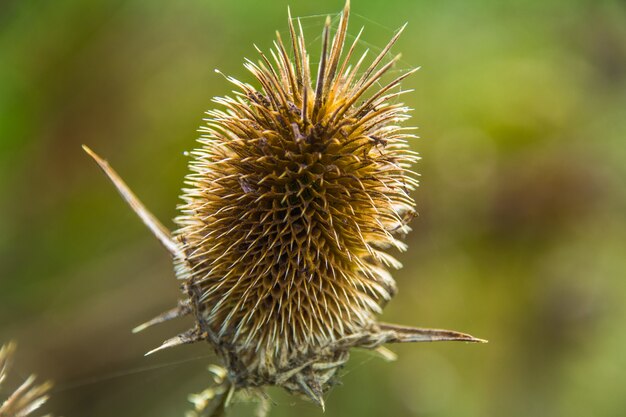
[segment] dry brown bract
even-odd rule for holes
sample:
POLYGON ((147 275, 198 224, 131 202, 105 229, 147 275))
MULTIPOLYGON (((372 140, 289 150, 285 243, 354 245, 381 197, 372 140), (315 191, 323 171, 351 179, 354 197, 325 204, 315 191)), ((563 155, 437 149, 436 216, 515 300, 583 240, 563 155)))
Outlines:
POLYGON ((400 31, 367 67, 364 54, 351 64, 359 36, 345 49, 350 4, 346 4, 333 39, 328 18, 322 33, 322 50, 316 76, 313 80, 301 26, 289 18, 290 39, 286 47, 279 34, 269 57, 262 53, 258 64, 246 60, 245 67, 252 73, 261 89, 228 77, 238 90, 234 96, 214 99, 224 110, 209 110, 199 148, 192 152, 191 174, 187 176, 177 230, 173 236, 153 218, 106 163, 87 149, 117 186, 121 193, 175 258, 177 277, 182 280, 186 297, 178 307, 135 329, 191 313, 197 321, 194 328, 168 341, 158 349, 204 340, 215 349, 228 373, 219 382, 221 398, 228 398, 228 391, 274 385, 306 396, 323 407, 323 394, 335 383, 337 370, 346 363, 352 347, 377 349, 386 343, 447 340, 480 341, 471 336, 451 331, 402 327, 377 322, 376 316, 397 290, 388 269, 402 266, 385 251, 389 248, 406 249, 398 238, 409 231, 407 223, 414 215, 414 202, 409 194, 418 183, 410 167, 417 159, 405 141, 412 137, 401 124, 409 118, 407 107, 395 101, 402 93, 400 82, 414 71, 408 71, 385 85, 381 80, 399 58, 384 62, 400 31))
MULTIPOLYGON (((48 397, 47 393, 53 385, 49 382, 38 385, 35 384, 35 376, 31 375, 16 391, 12 393, 9 397, 0 407, 0 417, 26 417, 41 406, 47 401, 48 397)), ((0 387, 6 378, 15 348, 15 343, 10 343, 0 348, 0 387)))

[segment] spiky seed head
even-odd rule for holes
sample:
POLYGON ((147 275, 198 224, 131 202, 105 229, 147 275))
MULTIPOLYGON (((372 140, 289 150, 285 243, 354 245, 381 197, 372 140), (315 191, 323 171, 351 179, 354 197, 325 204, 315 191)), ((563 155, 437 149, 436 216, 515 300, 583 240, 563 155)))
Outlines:
MULTIPOLYGON (((345 8, 333 39, 328 18, 323 30, 321 56, 314 80, 301 28, 299 35, 289 18, 290 51, 279 36, 269 57, 262 53, 258 64, 248 60, 245 65, 255 78, 256 86, 227 77, 238 88, 234 96, 214 99, 223 109, 209 111, 199 148, 192 152, 191 173, 187 177, 176 235, 182 243, 186 257, 179 267, 203 331, 241 363, 248 374, 253 374, 264 384, 274 371, 294 369, 312 361, 344 362, 332 348, 344 339, 371 331, 381 307, 395 292, 395 285, 387 269, 401 265, 385 251, 389 248, 406 249, 397 236, 408 231, 407 221, 413 217, 415 206, 409 193, 418 184, 410 167, 417 159, 405 141, 410 136, 402 124, 408 117, 408 108, 394 99, 403 92, 397 88, 411 70, 383 86, 378 83, 398 58, 383 62, 399 33, 366 68, 363 57, 354 66, 350 65, 357 40, 345 50, 349 8, 345 8)), ((311 390, 327 388, 326 376, 311 390)))
POLYGON ((187 343, 207 340, 221 358, 227 375, 194 400, 197 412, 212 397, 211 409, 222 409, 236 390, 275 385, 308 397, 323 407, 323 393, 335 382, 337 370, 347 361, 351 347, 377 349, 386 359, 394 356, 381 345, 387 343, 445 341, 485 342, 469 335, 452 331, 406 327, 376 322, 376 316, 396 291, 389 269, 402 266, 386 250, 406 248, 399 238, 407 232, 416 207, 409 193, 417 186, 416 175, 410 170, 417 157, 405 142, 412 136, 403 125, 410 109, 397 101, 401 81, 414 71, 409 71, 385 84, 383 78, 398 59, 385 60, 401 29, 368 65, 365 54, 354 60, 359 35, 346 47, 349 7, 347 2, 333 37, 329 18, 323 29, 321 55, 314 79, 301 26, 289 18, 289 43, 285 45, 279 34, 269 57, 260 51, 260 62, 246 61, 245 66, 256 79, 254 85, 227 77, 237 88, 234 96, 213 99, 222 109, 209 111, 199 148, 193 151, 180 216, 175 219, 180 228, 172 235, 143 205, 106 161, 84 146, 115 185, 122 196, 172 256, 186 297, 174 308, 136 328, 135 333, 163 321, 190 314, 195 315, 195 326, 148 353, 187 343))

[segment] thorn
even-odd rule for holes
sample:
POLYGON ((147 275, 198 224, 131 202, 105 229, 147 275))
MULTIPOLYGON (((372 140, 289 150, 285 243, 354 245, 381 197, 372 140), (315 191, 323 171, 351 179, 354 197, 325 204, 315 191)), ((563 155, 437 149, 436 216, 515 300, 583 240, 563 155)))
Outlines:
POLYGON ((205 335, 200 333, 197 328, 193 328, 184 333, 178 335, 171 339, 167 340, 160 346, 146 353, 144 356, 148 356, 159 351, 186 344, 194 343, 205 339, 205 335))
POLYGON ((155 216, 147 210, 147 209, 116 172, 109 164, 86 145, 82 145, 83 150, 95 161, 111 181, 119 193, 135 213, 150 230, 153 234, 168 251, 173 256, 178 259, 184 259, 183 253, 179 246, 172 238, 169 230, 163 226, 155 216))
POLYGON ((384 343, 398 343, 421 342, 450 341, 461 341, 475 343, 487 343, 487 341, 467 334, 454 331, 439 329, 417 328, 384 323, 378 323, 382 333, 385 333, 384 343))
POLYGON ((306 394, 310 399, 321 407, 323 412, 325 411, 325 403, 322 394, 321 390, 318 385, 318 387, 313 387, 308 384, 305 380, 303 374, 297 374, 296 377, 298 383, 302 389, 304 394, 306 394))
POLYGON ((142 324, 132 329, 132 333, 136 334, 154 325, 158 324, 177 318, 185 316, 191 313, 192 310, 190 306, 189 301, 180 301, 178 306, 165 312, 142 324))

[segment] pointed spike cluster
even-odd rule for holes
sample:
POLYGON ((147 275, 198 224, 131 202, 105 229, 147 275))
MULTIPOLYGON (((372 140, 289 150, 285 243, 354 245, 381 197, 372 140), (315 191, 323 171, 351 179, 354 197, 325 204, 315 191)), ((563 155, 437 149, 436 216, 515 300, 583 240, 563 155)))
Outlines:
MULTIPOLYGON (((106 162, 85 148, 113 182, 122 196, 175 258, 176 272, 189 301, 135 328, 135 332, 170 319, 193 313, 197 326, 148 353, 201 340, 209 341, 228 369, 229 389, 218 392, 221 411, 236 388, 276 385, 305 396, 324 408, 323 396, 336 381, 337 370, 347 362, 351 347, 371 348, 388 360, 396 357, 381 344, 448 340, 484 342, 471 336, 453 331, 403 327, 376 323, 376 316, 397 291, 389 269, 402 266, 387 250, 406 250, 401 238, 410 230, 408 223, 416 214, 411 192, 418 186, 417 176, 410 168, 419 158, 407 142, 414 137, 404 125, 411 110, 397 101, 404 92, 400 85, 416 68, 386 81, 399 56, 390 54, 404 26, 369 64, 367 50, 359 57, 355 54, 362 30, 346 49, 350 5, 347 1, 335 32, 326 18, 317 73, 313 77, 301 23, 289 16, 289 40, 277 36, 273 50, 266 54, 258 48, 259 62, 247 60, 244 65, 255 79, 253 85, 225 76, 236 88, 233 96, 212 99, 221 108, 208 111, 198 148, 190 153, 192 157, 173 237, 145 208, 106 162)), ((203 407, 208 396, 216 396, 215 390, 193 398, 203 407)))
MULTIPOLYGON (((335 370, 346 358, 331 367, 331 372, 318 370, 315 378, 303 378, 305 357, 372 326, 376 315, 397 290, 388 269, 401 266, 385 249, 406 249, 398 235, 406 232, 416 207, 409 193, 418 185, 416 175, 409 169, 418 157, 408 149, 407 140, 412 137, 401 124, 408 119, 408 108, 397 102, 401 82, 414 71, 408 71, 384 85, 381 81, 400 57, 391 58, 389 53, 403 29, 400 30, 369 65, 364 54, 354 66, 351 62, 358 39, 344 52, 351 4, 347 1, 334 34, 328 17, 323 27, 321 53, 316 75, 312 77, 301 23, 289 16, 289 42, 277 35, 273 50, 266 54, 257 48, 260 57, 257 63, 247 60, 245 66, 256 79, 258 87, 227 77, 238 89, 234 96, 213 99, 225 109, 211 110, 192 160, 175 236, 182 244, 185 257, 176 267, 189 290, 194 314, 213 339, 235 351, 246 372, 268 375, 283 369, 272 381, 288 384, 321 405, 335 370), (292 373, 301 380, 291 382, 292 373)), ((179 338, 167 344, 179 344, 179 338)))
POLYGON ((278 38, 270 55, 259 51, 260 63, 246 61, 246 67, 260 83, 260 89, 229 78, 241 91, 236 96, 214 99, 227 110, 210 110, 200 148, 194 151, 183 199, 176 235, 184 242, 186 276, 197 295, 198 316, 206 318, 206 328, 235 345, 254 347, 261 344, 287 350, 301 346, 320 346, 366 327, 396 290, 386 266, 399 267, 399 263, 382 249, 390 247, 406 248, 396 234, 406 226, 407 213, 414 213, 414 202, 408 193, 417 186, 416 176, 408 169, 417 157, 407 149, 406 139, 410 137, 400 123, 408 118, 406 106, 385 101, 408 73, 392 82, 363 105, 355 105, 396 61, 384 62, 399 32, 359 79, 346 60, 352 56, 354 44, 342 60, 350 8, 347 2, 335 34, 327 18, 322 34, 322 50, 315 86, 311 82, 308 57, 301 29, 299 35, 289 17, 290 43, 278 38), (289 53, 284 46, 290 44, 293 50, 289 53))
MULTIPOLYGON (((38 385, 35 383, 36 377, 31 375, 3 402, 0 405, 0 417, 27 417, 42 406, 49 398, 48 393, 52 387, 52 382, 47 382, 38 385)), ((11 343, 4 345, 0 348, 0 386, 6 378, 15 349, 15 343, 11 343)))

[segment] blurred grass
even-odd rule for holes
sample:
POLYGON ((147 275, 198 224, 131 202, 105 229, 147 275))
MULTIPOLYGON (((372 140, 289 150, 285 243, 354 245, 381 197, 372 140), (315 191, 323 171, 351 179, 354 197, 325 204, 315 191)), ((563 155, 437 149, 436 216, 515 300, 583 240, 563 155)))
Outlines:
MULTIPOLYGON (((626 318, 626 183, 626 4, 622 1, 400 1, 353 1, 352 33, 366 25, 363 39, 380 49, 399 25, 410 22, 395 51, 403 52, 402 67, 423 66, 403 87, 417 90, 406 97, 422 138, 413 144, 424 158, 417 168, 422 175, 422 188, 415 193, 421 215, 414 221, 408 252, 399 256, 406 266, 395 274, 401 292, 386 310, 384 320, 408 324, 459 329, 490 340, 490 345, 432 345, 392 346, 401 358, 390 365, 363 353, 355 354, 341 385, 328 396, 327 416, 622 416, 626 411, 626 367, 624 322, 626 318)), ((172 219, 187 163, 182 151, 192 149, 199 125, 212 96, 228 94, 232 88, 213 69, 247 80, 242 64, 244 57, 255 58, 253 42, 267 51, 276 29, 286 32, 286 2, 184 2, 100 0, 3 1, 0 10, 0 340, 16 337, 21 342, 19 366, 57 381, 57 391, 49 407, 63 416, 182 416, 188 393, 202 390, 208 381, 208 347, 188 346, 145 359, 142 354, 187 324, 173 323, 134 337, 130 328, 175 303, 179 292, 166 253, 154 242, 80 148, 85 142, 106 157, 161 220, 172 219)), ((339 12, 341 1, 291 2, 292 12, 315 34, 325 15, 339 12)), ((321 415, 314 406, 272 390, 277 404, 271 415, 321 415)), ((248 415, 249 407, 237 406, 233 415, 248 415)))

